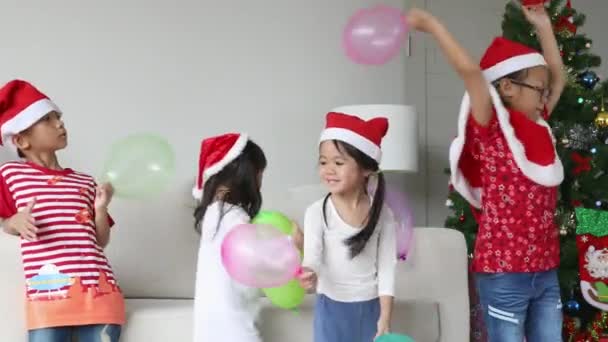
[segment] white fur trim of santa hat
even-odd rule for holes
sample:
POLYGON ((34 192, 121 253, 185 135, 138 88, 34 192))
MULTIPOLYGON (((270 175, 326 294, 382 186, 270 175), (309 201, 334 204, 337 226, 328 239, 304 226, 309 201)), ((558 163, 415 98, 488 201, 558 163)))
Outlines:
MULTIPOLYGON (((564 173, 562 164, 554 146, 553 151, 555 155, 554 162, 546 166, 535 163, 527 159, 523 143, 518 139, 510 122, 510 115, 508 110, 504 106, 496 89, 491 85, 489 86, 491 98, 496 112, 499 125, 516 164, 526 177, 538 184, 549 187, 558 186, 564 180, 564 173)), ((471 205, 477 208, 481 208, 481 189, 472 187, 458 166, 459 160, 465 144, 466 128, 467 121, 471 111, 469 94, 465 94, 461 105, 458 122, 458 135, 451 144, 449 154, 451 174, 451 182, 454 187, 471 205)), ((551 138, 555 141, 550 127, 546 121, 539 117, 536 123, 545 127, 549 132, 551 138)))
POLYGON ((333 128, 327 128, 323 131, 319 140, 321 142, 328 140, 337 140, 345 142, 353 146, 362 152, 380 163, 382 154, 381 148, 370 140, 357 133, 356 133, 349 129, 332 127, 333 128))
POLYGON ((246 145, 249 139, 248 135, 244 133, 240 133, 236 140, 230 148, 219 161, 216 162, 212 165, 203 170, 199 170, 199 174, 198 177, 203 177, 201 182, 197 177, 197 181, 195 185, 192 190, 192 194, 195 200, 202 200, 203 190, 203 186, 204 182, 214 175, 218 173, 226 166, 240 156, 246 145))
POLYGON ((534 53, 520 55, 509 58, 483 71, 484 76, 489 82, 493 82, 518 70, 522 70, 528 68, 546 65, 546 62, 543 56, 539 53, 534 53))

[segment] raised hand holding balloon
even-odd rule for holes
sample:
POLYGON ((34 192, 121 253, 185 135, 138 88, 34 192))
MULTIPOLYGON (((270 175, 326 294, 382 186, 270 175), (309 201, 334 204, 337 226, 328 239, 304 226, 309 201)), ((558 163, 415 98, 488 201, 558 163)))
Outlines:
POLYGON ((343 47, 347 56, 356 63, 371 65, 378 65, 385 64, 399 53, 408 30, 404 15, 400 9, 382 5, 378 5, 373 7, 359 10, 350 18, 343 32, 343 47))
POLYGON ((143 133, 129 136, 112 144, 103 167, 102 176, 103 181, 112 183, 116 196, 127 198, 146 198, 160 193, 167 188, 175 172, 175 158, 173 148, 164 138, 153 134, 143 133))

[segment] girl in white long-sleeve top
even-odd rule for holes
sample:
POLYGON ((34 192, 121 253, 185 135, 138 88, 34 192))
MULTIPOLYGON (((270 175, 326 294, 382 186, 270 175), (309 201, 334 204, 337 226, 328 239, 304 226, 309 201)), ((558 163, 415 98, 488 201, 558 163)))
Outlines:
POLYGON ((385 188, 383 175, 378 171, 381 153, 380 144, 388 129, 388 121, 384 117, 365 121, 355 116, 339 113, 328 113, 326 127, 321 136, 319 148, 319 170, 321 179, 328 189, 329 194, 311 205, 306 211, 304 226, 304 272, 299 276, 304 288, 317 290, 314 319, 314 342, 372 342, 376 337, 389 332, 393 301, 396 263, 395 221, 391 212, 383 203, 385 188), (377 186, 373 199, 367 191, 369 180, 377 177, 377 186))

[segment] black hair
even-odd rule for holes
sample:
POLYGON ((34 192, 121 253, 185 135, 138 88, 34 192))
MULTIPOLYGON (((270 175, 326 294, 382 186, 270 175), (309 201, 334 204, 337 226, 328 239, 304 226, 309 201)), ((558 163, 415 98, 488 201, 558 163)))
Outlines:
POLYGON ((26 157, 24 153, 21 151, 22 150, 17 148, 17 153, 19 158, 24 158, 26 157))
MULTIPOLYGON (((263 172, 267 165, 267 161, 264 153, 260 147, 249 139, 240 155, 234 160, 227 165, 218 173, 212 176, 204 183, 202 200, 196 208, 194 212, 195 222, 195 230, 201 234, 201 229, 200 224, 204 216, 209 205, 213 203, 216 199, 217 194, 219 187, 224 187, 228 190, 222 200, 222 202, 242 207, 250 217, 254 217, 260 210, 262 203, 262 198, 260 190, 259 175, 263 172)), ((221 214, 223 215, 223 206, 221 214)))
POLYGON ((502 77, 492 83, 497 90, 503 103, 507 106, 511 106, 511 104, 508 98, 503 95, 500 90, 500 83, 503 79, 519 81, 521 82, 525 80, 528 76, 529 72, 529 69, 525 69, 519 70, 502 77))
MULTIPOLYGON (((359 232, 345 240, 344 243, 349 247, 351 258, 353 258, 360 254, 373 234, 380 218, 384 202, 385 192, 385 180, 383 174, 379 170, 379 166, 378 162, 350 144, 341 141, 333 140, 334 145, 339 151, 344 153, 353 158, 359 167, 367 171, 378 172, 378 182, 372 204, 367 216, 366 224, 359 232)), ((326 206, 329 198, 331 194, 327 194, 323 202, 323 215, 326 226, 327 225, 326 206)))

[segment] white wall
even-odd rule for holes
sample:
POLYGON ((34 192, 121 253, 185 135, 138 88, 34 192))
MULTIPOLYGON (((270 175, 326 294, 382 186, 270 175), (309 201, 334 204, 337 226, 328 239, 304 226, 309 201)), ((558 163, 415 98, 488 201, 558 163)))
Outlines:
POLYGON ((602 64, 597 70, 598 73, 605 81, 608 76, 608 39, 605 38, 606 18, 608 15, 608 1, 578 0, 574 0, 572 3, 573 7, 578 11, 586 15, 586 23, 581 29, 582 33, 586 33, 587 37, 593 40, 593 44, 591 51, 601 57, 602 57, 602 64))
MULTIPOLYGON (((405 103, 405 73, 403 60, 397 60, 380 68, 362 67, 349 62, 341 52, 340 37, 346 21, 355 10, 376 2, 367 0, 263 1, 207 0, 145 1, 141 0, 88 2, 60 0, 48 1, 3 3, 0 15, 3 49, 0 59, 0 83, 18 77, 33 81, 61 106, 70 136, 70 145, 61 155, 64 165, 96 174, 101 168, 108 144, 131 133, 149 131, 165 136, 176 149, 177 175, 170 191, 161 198, 140 202, 117 200, 111 205, 117 224, 108 253, 127 295, 188 297, 192 295, 197 238, 192 228, 191 188, 196 172, 199 144, 202 137, 233 130, 247 131, 266 150, 270 163, 265 178, 264 190, 268 207, 278 207, 285 200, 281 196, 287 187, 316 182, 316 143, 327 111, 339 105, 362 103, 405 103)), ((384 3, 400 6, 400 0, 391 0, 384 3)))
MULTIPOLYGON (((246 130, 265 149, 270 161, 264 184, 266 208, 285 207, 287 187, 316 183, 316 143, 326 111, 340 105, 366 103, 405 103, 416 106, 419 115, 420 169, 417 174, 389 177, 391 181, 404 186, 412 198, 418 225, 442 226, 448 211, 444 206, 448 180, 442 171, 447 165, 447 149, 454 134, 458 108, 463 92, 462 84, 446 64, 435 43, 423 34, 413 34, 411 57, 405 56, 381 67, 365 67, 352 64, 343 56, 340 45, 340 35, 346 20, 357 9, 379 3, 405 7, 413 0, 348 0, 270 1, 202 0, 148 1, 138 0, 85 2, 70 0, 25 2, 6 0, 0 13, 3 51, 0 57, 0 83, 16 77, 31 80, 46 92, 64 109, 71 144, 61 155, 64 165, 98 175, 109 143, 135 132, 150 131, 165 136, 176 149, 177 175, 170 191, 160 198, 138 202, 116 199, 111 208, 118 223, 108 253, 128 296, 191 297, 198 236, 192 230, 190 189, 195 176, 199 144, 202 137, 231 130, 246 130)), ((499 34, 505 0, 416 0, 417 6, 426 6, 445 21, 453 34, 478 58, 494 36, 499 34)), ((589 15, 586 30, 595 41, 595 52, 608 57, 608 44, 601 40, 603 18, 608 14, 606 1, 575 1, 575 5, 589 15)))

